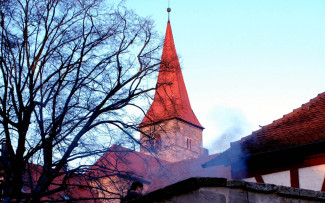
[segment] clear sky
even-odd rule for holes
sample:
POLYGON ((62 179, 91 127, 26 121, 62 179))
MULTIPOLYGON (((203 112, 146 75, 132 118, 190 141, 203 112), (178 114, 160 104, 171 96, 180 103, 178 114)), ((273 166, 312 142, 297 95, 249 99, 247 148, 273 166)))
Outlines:
MULTIPOLYGON (((176 49, 180 58, 184 78, 193 110, 201 123, 206 128, 203 132, 204 147, 208 148, 211 153, 223 151, 229 147, 229 142, 237 140, 250 134, 260 126, 269 124, 315 97, 320 93, 325 92, 325 0, 206 0, 202 1, 186 0, 170 0, 171 14, 171 23, 176 49)), ((168 0, 129 0, 124 4, 142 16, 150 16, 155 22, 157 31, 163 36, 166 28, 168 0)))

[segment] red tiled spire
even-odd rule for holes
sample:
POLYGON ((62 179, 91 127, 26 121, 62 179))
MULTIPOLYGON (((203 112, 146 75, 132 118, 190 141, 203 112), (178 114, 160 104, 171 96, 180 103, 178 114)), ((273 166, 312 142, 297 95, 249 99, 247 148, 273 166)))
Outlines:
POLYGON ((174 43, 171 26, 169 21, 168 21, 165 38, 161 60, 157 84, 157 88, 155 94, 154 100, 146 115, 142 121, 140 127, 151 124, 174 118, 180 119, 193 125, 203 129, 203 128, 196 117, 191 107, 186 88, 182 74, 179 62, 174 43))

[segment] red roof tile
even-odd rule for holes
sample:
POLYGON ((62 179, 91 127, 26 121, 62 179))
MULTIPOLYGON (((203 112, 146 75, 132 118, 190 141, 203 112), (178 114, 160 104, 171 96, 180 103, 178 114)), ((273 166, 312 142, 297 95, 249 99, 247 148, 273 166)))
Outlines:
POLYGON ((247 152, 251 154, 281 149, 285 148, 314 143, 320 142, 325 140, 325 92, 320 94, 315 98, 304 104, 299 108, 268 125, 265 126, 258 130, 254 132, 250 135, 241 139, 241 144, 243 152, 247 152))
POLYGON ((191 107, 187 92, 175 47, 171 27, 168 21, 166 32, 163 50, 157 84, 157 87, 153 103, 141 123, 140 127, 150 124, 174 118, 180 119, 190 123, 200 128, 203 128, 196 117, 191 107))
MULTIPOLYGON (((77 174, 71 175, 67 178, 65 173, 61 170, 61 175, 57 176, 50 185, 48 189, 49 191, 54 190, 58 188, 65 182, 67 187, 64 191, 60 191, 53 194, 49 196, 43 197, 40 199, 43 201, 63 201, 65 197, 70 199, 68 200, 78 200, 78 202, 89 202, 91 203, 102 202, 96 199, 98 198, 96 191, 93 188, 89 186, 87 178, 82 174, 77 174)), ((30 181, 32 181, 32 187, 35 187, 40 177, 43 170, 42 166, 29 163, 27 167, 30 173, 26 172, 24 176, 24 180, 26 183, 23 188, 27 193, 30 193, 32 188, 31 189, 30 181)))
POLYGON ((100 177, 111 176, 113 175, 138 178, 144 181, 148 181, 150 182, 147 178, 147 174, 152 172, 151 170, 160 166, 160 165, 168 163, 167 161, 161 160, 153 156, 151 156, 126 148, 117 145, 113 145, 108 151, 103 154, 100 159, 98 159, 94 165, 85 173, 89 176, 100 177))
POLYGON ((113 145, 89 170, 87 173, 96 177, 115 175, 121 175, 125 174, 124 178, 129 178, 135 180, 137 179, 149 185, 148 192, 161 188, 179 181, 192 177, 221 177, 230 178, 230 167, 219 166, 203 169, 200 165, 218 156, 218 154, 207 156, 203 156, 196 159, 186 160, 178 162, 172 163, 155 158, 155 157, 131 150, 117 145, 113 145))
MULTIPOLYGON (((314 152, 311 151, 307 154, 318 153, 319 147, 325 145, 325 92, 318 95, 316 98, 312 99, 307 103, 296 109, 292 112, 254 132, 250 135, 242 138, 238 141, 230 143, 231 147, 215 158, 202 165, 204 167, 209 167, 223 164, 228 165, 236 162, 245 157, 256 156, 254 155, 264 156, 267 154, 292 153, 297 152, 308 153, 303 150, 313 150, 314 152)), ((287 154, 281 154, 284 156, 287 154)))

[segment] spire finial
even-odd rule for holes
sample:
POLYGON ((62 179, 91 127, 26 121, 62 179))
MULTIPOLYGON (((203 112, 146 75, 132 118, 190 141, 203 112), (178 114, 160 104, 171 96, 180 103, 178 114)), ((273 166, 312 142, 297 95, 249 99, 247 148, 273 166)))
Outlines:
POLYGON ((170 16, 171 8, 169 7, 167 8, 168 16, 168 22, 170 22, 170 16))
POLYGON ((170 14, 171 10, 170 5, 170 0, 168 0, 168 6, 167 10, 168 14, 168 24, 170 21, 170 14))

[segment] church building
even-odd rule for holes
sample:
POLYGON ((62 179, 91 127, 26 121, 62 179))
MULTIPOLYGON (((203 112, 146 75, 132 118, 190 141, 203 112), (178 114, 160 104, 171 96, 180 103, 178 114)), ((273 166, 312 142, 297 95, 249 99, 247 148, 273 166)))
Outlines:
MULTIPOLYGON (((166 186, 191 177, 230 177, 230 167, 219 166, 203 169, 201 165, 215 157, 216 155, 209 156, 207 152, 203 147, 202 136, 203 128, 193 111, 190 103, 175 46, 172 31, 170 20, 168 19, 161 60, 154 99, 150 107, 138 127, 140 131, 140 151, 134 151, 120 146, 114 145, 90 168, 86 174, 91 177, 101 177, 99 181, 93 181, 93 185, 99 184, 98 187, 104 185, 109 191, 121 194, 125 194, 131 182, 136 180, 143 183, 145 192, 149 192, 166 186)), ((102 197, 106 195, 113 196, 105 192, 98 195, 102 197)), ((171 11, 169 7, 168 13, 171 11)))
MULTIPOLYGON (((191 107, 178 58, 174 42, 170 21, 168 20, 160 66, 158 78, 154 100, 139 127, 142 132, 140 139, 143 146, 141 148, 141 152, 148 154, 149 153, 157 153, 158 158, 171 162, 177 162, 185 159, 196 158, 202 155, 203 151, 202 138, 202 132, 204 128, 202 126, 195 115, 191 107)), ((169 8, 167 12, 171 12, 169 8)))
MULTIPOLYGON (((208 155, 207 150, 203 148, 202 133, 204 128, 197 118, 192 109, 186 88, 174 42, 169 15, 167 25, 154 99, 150 107, 138 127, 140 134, 140 152, 116 145, 111 146, 84 174, 77 174, 68 181, 73 185, 62 193, 54 194, 49 200, 72 198, 79 199, 93 197, 95 202, 118 202, 126 193, 132 181, 138 181, 144 184, 144 194, 192 177, 213 177, 242 180, 260 183, 266 183, 319 191, 325 191, 325 93, 320 94, 309 102, 278 120, 231 144, 229 149, 220 154, 208 155)), ((32 179, 37 180, 42 167, 36 165, 32 179)), ((61 181, 62 177, 58 177, 56 181, 58 185, 61 181)), ((172 11, 168 8, 168 14, 172 11)))
MULTIPOLYGON (((208 155, 202 144, 202 134, 203 128, 193 111, 190 103, 174 43, 170 20, 168 20, 160 66, 154 99, 150 107, 139 126, 141 132, 140 139, 141 145, 140 152, 132 151, 119 146, 112 146, 120 150, 105 153, 90 170, 96 171, 96 167, 102 165, 108 166, 113 165, 118 167, 111 169, 117 171, 123 171, 113 182, 117 180, 138 180, 144 184, 146 193, 191 177, 215 177, 242 180, 251 182, 266 183, 319 191, 325 191, 325 163, 324 159, 325 125, 325 93, 320 94, 314 99, 280 119, 258 130, 236 142, 231 143, 231 148, 220 154, 208 155)), ((107 185, 112 185, 112 180, 108 181, 106 176, 107 185)), ((119 192, 124 193, 123 188, 119 192)))

